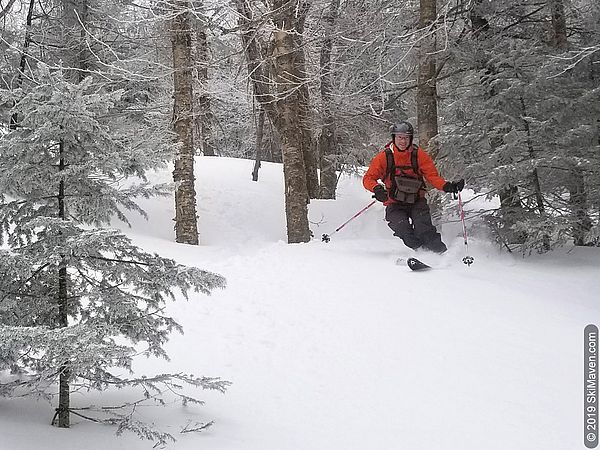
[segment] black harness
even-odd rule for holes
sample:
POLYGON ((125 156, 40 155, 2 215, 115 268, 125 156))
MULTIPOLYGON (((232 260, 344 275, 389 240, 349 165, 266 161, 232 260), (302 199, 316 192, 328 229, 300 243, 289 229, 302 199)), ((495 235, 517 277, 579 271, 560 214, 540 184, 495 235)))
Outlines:
POLYGON ((419 190, 424 189, 425 185, 423 178, 418 165, 418 150, 411 146, 411 166, 396 166, 393 154, 393 150, 389 147, 385 149, 387 160, 387 173, 386 177, 390 178, 391 184, 390 197, 402 203, 409 204, 413 204, 417 201, 419 190), (406 174, 406 169, 411 169, 416 176, 411 176, 406 174))

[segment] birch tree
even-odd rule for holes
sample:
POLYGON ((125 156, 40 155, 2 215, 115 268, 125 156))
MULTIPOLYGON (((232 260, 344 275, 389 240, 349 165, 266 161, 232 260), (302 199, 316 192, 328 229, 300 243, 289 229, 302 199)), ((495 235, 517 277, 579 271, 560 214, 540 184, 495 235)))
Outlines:
POLYGON ((247 57, 249 75, 252 81, 255 96, 265 110, 281 138, 285 189, 285 205, 288 243, 306 242, 310 240, 310 231, 308 221, 308 210, 309 194, 305 158, 307 141, 305 133, 298 129, 305 121, 302 103, 306 101, 303 97, 302 85, 305 71, 302 65, 305 60, 302 47, 298 46, 297 34, 302 30, 309 6, 307 2, 285 1, 275 1, 272 6, 274 12, 272 40, 269 50, 260 37, 258 25, 259 20, 250 0, 236 0, 236 5, 239 16, 242 39, 247 57), (264 59, 267 51, 271 52, 273 64, 270 68, 264 59))
POLYGON ((192 41, 192 33, 190 12, 191 6, 190 0, 176 0, 172 2, 173 10, 173 17, 171 27, 171 33, 174 76, 173 128, 176 135, 179 146, 175 160, 175 167, 172 175, 176 185, 175 200, 175 222, 176 242, 194 245, 198 245, 198 236, 194 166, 194 127, 193 112, 192 41))

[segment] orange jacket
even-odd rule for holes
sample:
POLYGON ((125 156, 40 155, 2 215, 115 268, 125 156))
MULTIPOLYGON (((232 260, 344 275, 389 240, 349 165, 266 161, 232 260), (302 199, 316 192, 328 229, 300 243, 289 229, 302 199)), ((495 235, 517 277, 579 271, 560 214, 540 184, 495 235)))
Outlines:
MULTIPOLYGON (((425 151, 418 147, 413 146, 405 151, 401 151, 391 142, 386 145, 386 149, 390 147, 393 151, 394 159, 396 167, 402 166, 411 167, 411 151, 417 150, 418 168, 425 180, 437 189, 442 190, 446 180, 440 176, 431 157, 425 151)), ((367 171, 363 177, 363 186, 372 193, 379 180, 383 181, 388 192, 391 190, 391 179, 387 175, 387 158, 385 150, 378 153, 373 159, 367 171)), ((416 175, 412 169, 403 170, 407 175, 412 176, 416 175)), ((383 204, 387 205, 396 201, 392 199, 390 199, 383 204)), ((421 191, 421 196, 425 196, 425 192, 421 191)))

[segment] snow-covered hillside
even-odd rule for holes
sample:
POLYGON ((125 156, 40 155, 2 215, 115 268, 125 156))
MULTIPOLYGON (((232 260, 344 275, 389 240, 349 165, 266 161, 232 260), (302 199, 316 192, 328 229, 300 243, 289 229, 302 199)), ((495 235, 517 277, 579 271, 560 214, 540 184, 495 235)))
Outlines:
MULTIPOLYGON (((419 254, 436 269, 420 274, 394 262, 410 254, 383 222, 383 205, 377 204, 333 236, 329 244, 320 241, 321 234, 330 233, 372 200, 357 178, 342 177, 337 201, 312 201, 309 220, 316 239, 306 244, 286 245, 282 166, 263 162, 259 183, 250 181, 253 161, 222 158, 197 158, 197 186, 201 246, 193 247, 173 243, 173 207, 171 197, 139 202, 150 216, 149 222, 132 216, 133 228, 123 230, 143 248, 226 276, 229 287, 208 297, 199 295, 170 305, 169 311, 184 326, 185 335, 174 335, 167 347, 172 361, 140 359, 135 368, 137 375, 181 371, 227 379, 233 383, 225 395, 213 392, 195 393, 207 403, 203 406, 173 404, 141 409, 140 415, 177 436, 173 449, 236 450, 471 450, 542 449, 563 450, 583 448, 583 328, 589 323, 600 324, 600 248, 565 248, 551 254, 524 259, 502 253, 484 240, 470 240, 469 251, 476 261, 470 268, 460 263, 465 251, 459 224, 445 224, 441 232, 450 249, 445 255, 419 254), (205 432, 179 434, 181 424, 212 421, 216 424, 205 432)), ((0 399, 0 449, 149 449, 153 444, 130 435, 115 438, 113 429, 74 419, 71 430, 51 428, 52 406, 42 401, 0 399)), ((128 391, 73 395, 75 404, 119 404, 128 398, 128 391)), ((152 181, 170 181, 169 170, 151 174, 152 181)))

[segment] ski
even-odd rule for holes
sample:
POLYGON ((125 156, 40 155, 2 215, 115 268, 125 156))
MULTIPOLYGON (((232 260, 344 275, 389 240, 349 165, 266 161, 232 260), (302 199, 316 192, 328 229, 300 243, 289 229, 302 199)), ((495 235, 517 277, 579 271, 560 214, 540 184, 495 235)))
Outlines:
POLYGON ((432 268, 432 267, 415 258, 410 257, 412 258, 408 258, 406 262, 409 268, 414 271, 419 271, 428 270, 432 268))
MULTIPOLYGON (((396 260, 396 265, 402 265, 406 264, 411 270, 416 271, 421 271, 435 268, 413 257, 407 258, 401 257, 396 260)), ((463 263, 470 267, 471 264, 473 264, 473 258, 470 256, 465 256, 462 260, 463 263)))
POLYGON ((432 269, 432 267, 415 258, 411 257, 408 258, 404 257, 399 257, 396 261, 396 265, 408 265, 408 267, 415 271, 428 269, 432 269))

